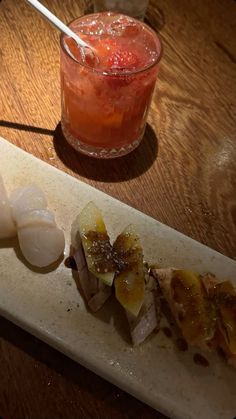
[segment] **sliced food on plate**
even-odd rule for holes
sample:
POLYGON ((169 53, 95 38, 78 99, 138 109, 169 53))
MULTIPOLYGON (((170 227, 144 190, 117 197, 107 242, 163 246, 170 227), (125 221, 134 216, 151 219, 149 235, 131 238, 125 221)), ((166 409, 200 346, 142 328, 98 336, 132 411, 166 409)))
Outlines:
POLYGON ((154 332, 160 330, 160 317, 165 315, 162 309, 161 300, 166 303, 171 314, 171 320, 177 328, 187 344, 205 351, 211 351, 221 347, 229 363, 236 366, 236 290, 230 281, 219 281, 211 274, 200 275, 194 272, 175 268, 162 268, 156 267, 148 268, 144 262, 143 251, 140 239, 134 226, 130 225, 117 237, 112 247, 101 212, 91 201, 78 216, 72 226, 72 241, 73 255, 79 275, 82 290, 89 308, 93 311, 99 310, 111 295, 115 296, 125 311, 129 326, 133 345, 139 345, 154 332))
POLYGON ((91 310, 95 312, 100 309, 112 293, 112 285, 114 280, 116 269, 115 263, 112 256, 112 247, 101 212, 92 201, 82 211, 75 220, 72 226, 72 246, 74 254, 74 258, 76 263, 80 278, 80 283, 86 300, 91 310))
POLYGON ((0 174, 0 239, 12 238, 12 237, 16 236, 16 226, 13 217, 10 203, 4 183, 2 178, 0 174))
POLYGON ((115 294, 117 299, 125 310, 129 325, 133 344, 137 345, 144 341, 153 331, 159 327, 160 314, 158 296, 156 282, 149 276, 143 260, 143 251, 139 237, 133 225, 129 225, 117 238, 113 245, 113 255, 117 268, 115 280, 115 294))
POLYGON ((18 188, 13 191, 8 199, 7 193, 2 179, 0 176, 0 238, 9 238, 17 235, 21 251, 25 259, 33 266, 41 268, 46 267, 57 261, 64 252, 65 244, 65 240, 63 231, 57 227, 54 214, 47 209, 47 200, 42 190, 37 185, 29 185, 18 188))
MULTIPOLYGON (((71 245, 75 264, 84 298, 90 310, 94 312, 98 311, 113 294, 125 312, 130 331, 131 340, 134 346, 139 345, 153 333, 159 331, 161 318, 165 313, 162 302, 166 304, 171 315, 171 320, 188 345, 209 351, 221 349, 230 364, 236 367, 236 291, 231 281, 219 281, 212 273, 201 274, 173 267, 161 268, 157 266, 148 267, 144 260, 144 254, 139 236, 134 225, 128 225, 118 236, 112 246, 101 211, 93 202, 89 202, 76 218, 72 225, 71 236, 71 245)), ((42 190, 37 185, 29 185, 14 189, 9 198, 1 176, 0 177, 0 239, 12 238, 17 235, 22 254, 31 265, 42 268, 50 265, 62 256, 65 248, 65 240, 63 231, 57 226, 54 214, 49 210, 46 197, 42 190)))

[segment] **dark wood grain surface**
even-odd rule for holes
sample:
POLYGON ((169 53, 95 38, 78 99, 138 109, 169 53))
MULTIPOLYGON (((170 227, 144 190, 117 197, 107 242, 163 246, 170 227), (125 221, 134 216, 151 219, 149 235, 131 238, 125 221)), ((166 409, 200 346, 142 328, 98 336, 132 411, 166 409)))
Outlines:
MULTIPOLYGON (((232 258, 236 259, 236 27, 236 3, 231 0, 151 0, 147 14, 147 22, 160 33, 165 47, 161 70, 148 120, 149 124, 142 145, 130 155, 113 161, 99 162, 77 154, 67 146, 61 134, 60 124, 59 45, 57 32, 22 0, 2 0, 0 7, 0 135, 27 151, 55 166, 96 187, 232 258)), ((96 376, 5 320, 0 318, 0 416, 5 419, 137 418, 162 418, 160 414, 96 376)), ((69 21, 83 12, 86 2, 75 0, 45 0, 44 4, 65 21, 69 21)))

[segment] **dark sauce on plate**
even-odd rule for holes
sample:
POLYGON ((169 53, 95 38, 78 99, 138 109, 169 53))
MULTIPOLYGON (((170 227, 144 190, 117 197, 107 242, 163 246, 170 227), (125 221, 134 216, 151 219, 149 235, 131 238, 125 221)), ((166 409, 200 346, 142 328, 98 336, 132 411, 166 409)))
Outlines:
POLYGON ((163 333, 164 333, 166 337, 171 338, 172 336, 172 332, 170 328, 168 327, 162 327, 161 329, 163 333))
POLYGON ((177 340, 176 338, 175 344, 176 342, 176 346, 178 350, 184 352, 188 350, 188 345, 186 341, 182 338, 178 338, 177 340))
POLYGON ((205 357, 198 353, 196 353, 195 355, 194 353, 193 359, 195 363, 196 364, 204 367, 208 367, 209 366, 209 362, 208 361, 205 357))
POLYGON ((68 268, 73 270, 77 270, 77 266, 75 260, 73 256, 70 256, 66 258, 64 262, 64 265, 68 268))

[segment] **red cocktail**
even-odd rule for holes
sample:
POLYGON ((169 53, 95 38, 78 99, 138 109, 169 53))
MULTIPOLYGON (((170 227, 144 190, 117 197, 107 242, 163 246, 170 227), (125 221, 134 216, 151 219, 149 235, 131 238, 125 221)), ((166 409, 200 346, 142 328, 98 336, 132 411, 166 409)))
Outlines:
POLYGON ((61 80, 62 102, 62 128, 65 136, 69 143, 76 149, 91 156, 107 158, 116 157, 126 154, 138 146, 143 136, 148 111, 158 72, 161 53, 161 44, 155 33, 145 24, 127 16, 107 12, 83 16, 73 21, 69 26, 96 51, 96 58, 91 54, 85 53, 78 47, 73 39, 63 35, 61 39, 61 80))

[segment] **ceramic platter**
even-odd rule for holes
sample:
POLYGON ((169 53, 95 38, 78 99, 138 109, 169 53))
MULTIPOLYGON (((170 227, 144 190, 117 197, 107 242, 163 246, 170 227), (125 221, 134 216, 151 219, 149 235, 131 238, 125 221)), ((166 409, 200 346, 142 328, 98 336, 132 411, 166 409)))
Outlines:
MULTIPOLYGON (((16 243, 12 249, 10 242, 2 241, 0 245, 0 314, 68 356, 144 402, 172 418, 233 419, 236 414, 236 371, 231 368, 216 354, 206 355, 210 365, 205 368, 194 363, 192 358, 197 349, 179 353, 172 341, 161 332, 153 336, 138 348, 132 348, 128 339, 127 326, 122 311, 116 302, 112 300, 99 312, 95 315, 87 311, 70 269, 66 268, 63 262, 53 270, 39 271, 30 269, 23 261, 16 243)), ((70 247, 70 225, 80 210, 91 200, 102 210, 107 227, 112 240, 131 222, 137 225, 144 249, 145 259, 151 263, 159 263, 163 266, 173 266, 191 269, 202 273, 210 271, 220 278, 226 278, 236 282, 236 262, 185 236, 152 218, 85 184, 26 153, 3 139, 0 139, 0 171, 9 192, 18 186, 34 183, 40 186, 47 195, 50 209, 55 211, 58 225, 63 228, 66 238, 65 256, 68 256, 70 247)))

